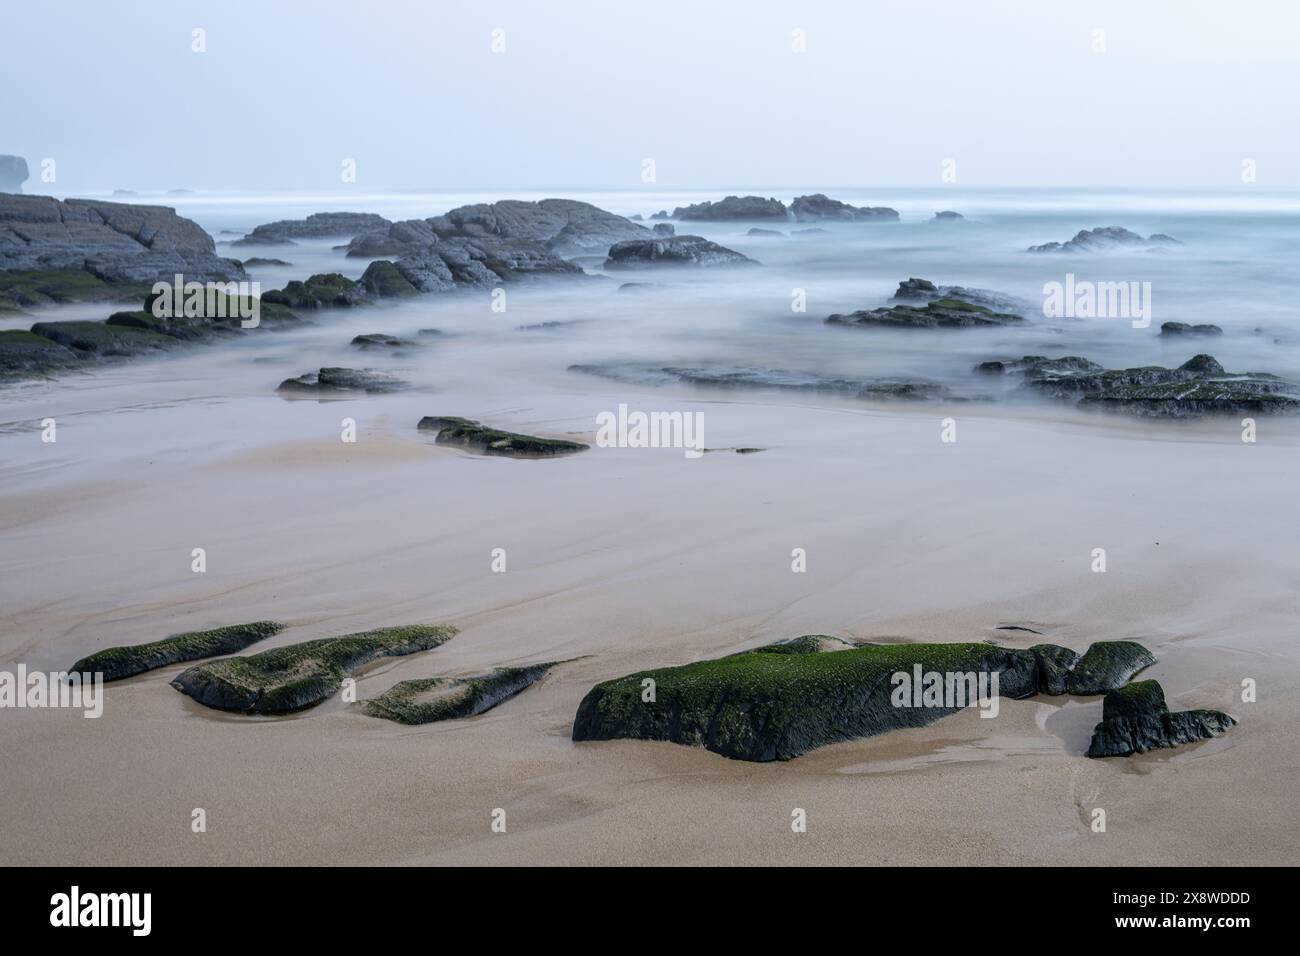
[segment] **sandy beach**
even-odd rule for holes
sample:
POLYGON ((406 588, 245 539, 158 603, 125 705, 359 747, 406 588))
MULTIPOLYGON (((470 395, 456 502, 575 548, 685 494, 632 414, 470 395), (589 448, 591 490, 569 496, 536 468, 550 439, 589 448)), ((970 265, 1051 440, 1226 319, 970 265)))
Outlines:
MULTIPOLYGON (((10 710, 1 721, 0 863, 9 864, 1221 864, 1294 864, 1300 829, 1292 794, 1300 767, 1300 648, 1294 638, 1300 568, 1291 503, 1300 454, 1300 424, 1269 418, 1256 444, 1243 443, 1235 420, 1158 424, 1049 408, 968 404, 882 405, 820 397, 625 387, 537 362, 521 387, 519 352, 484 349, 472 366, 453 348, 423 362, 428 388, 343 402, 286 401, 270 393, 283 368, 313 367, 290 334, 259 345, 105 369, 73 385, 37 384, 6 394, 0 466, 0 665, 60 670, 90 651, 220 625, 271 618, 290 625, 266 647, 401 623, 452 623, 462 632, 441 648, 367 667, 356 686, 363 701, 410 677, 475 674, 496 665, 567 659, 539 684, 479 717, 411 728, 372 718, 337 698, 289 718, 249 718, 207 710, 168 686, 181 665, 106 686, 101 720, 64 710, 10 710), (1006 700, 993 721, 971 709, 923 728, 827 746, 790 762, 749 764, 673 743, 570 741, 575 707, 592 684, 636 670, 708 658, 807 632, 871 641, 997 641, 1013 648, 1048 641, 1081 650, 1094 640, 1133 639, 1152 649, 1171 708, 1221 708, 1240 720, 1229 735, 1199 744, 1111 761, 1083 757, 1101 698, 1006 700), (437 446, 413 427, 423 414, 463 414, 518 431, 593 441, 595 415, 618 405, 703 411, 709 448, 763 447, 761 454, 606 448, 548 462, 489 459, 437 446), (36 423, 47 414, 61 421, 57 444, 41 444, 36 423), (356 444, 338 440, 343 416, 358 420, 356 444), (940 419, 956 418, 958 441, 940 442, 940 419), (207 573, 190 572, 193 547, 207 549, 207 573), (807 810, 807 833, 791 833, 792 809, 807 810), (791 549, 806 549, 807 573, 791 572, 791 549), (190 832, 193 809, 206 810, 207 833, 190 832), (1107 572, 1091 571, 1092 549, 1106 548, 1107 572), (491 571, 492 549, 506 549, 507 572, 491 571), (1245 678, 1258 682, 1258 701, 1241 702, 1245 678), (1090 829, 1094 809, 1106 810, 1106 833, 1090 829), (506 810, 506 833, 490 829, 495 809, 506 810)), ((315 334, 342 341, 359 329, 351 319, 315 334)))

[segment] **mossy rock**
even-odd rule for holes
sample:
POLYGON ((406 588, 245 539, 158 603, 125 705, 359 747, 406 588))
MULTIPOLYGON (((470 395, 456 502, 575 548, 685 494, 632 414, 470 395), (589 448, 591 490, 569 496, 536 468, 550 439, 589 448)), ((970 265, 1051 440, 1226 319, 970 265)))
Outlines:
POLYGON ((111 647, 78 660, 69 670, 74 673, 100 673, 106 683, 177 663, 234 653, 283 630, 284 625, 275 622, 263 621, 202 631, 186 632, 146 644, 111 647))
POLYGON ((894 675, 935 672, 944 675, 999 674, 998 696, 1017 700, 1043 692, 1061 693, 1069 677, 1053 676, 1044 684, 1046 666, 1071 674, 1066 655, 1094 668, 1080 675, 1077 686, 1090 686, 1111 677, 1119 687, 1151 655, 1132 642, 1098 642, 1083 655, 1047 644, 1023 651, 982 643, 865 645, 846 650, 822 651, 843 642, 821 635, 808 635, 788 643, 681 666, 645 671, 596 685, 582 700, 571 733, 575 741, 626 738, 669 741, 703 747, 727 757, 755 761, 787 760, 829 743, 872 736, 900 728, 924 726, 962 708, 955 697, 921 706, 896 706, 894 675), (646 700, 648 682, 653 682, 653 700, 646 700))
POLYGON ((1122 687, 1138 672, 1156 663, 1156 657, 1142 645, 1129 641, 1108 641, 1093 643, 1070 670, 1066 680, 1066 694, 1085 696, 1100 694, 1122 687))
POLYGON ((987 307, 956 298, 949 297, 933 300, 920 307, 901 305, 858 311, 847 314, 833 314, 825 320, 829 324, 859 327, 918 328, 964 328, 1018 325, 1026 323, 1024 317, 1013 313, 997 312, 987 307))
POLYGON ((357 334, 352 340, 350 344, 364 350, 371 349, 381 349, 419 347, 420 343, 388 334, 382 333, 357 334))
POLYGON ((0 304, 6 304, 11 308, 22 309, 57 304, 108 301, 124 302, 141 300, 151 287, 149 283, 111 283, 83 269, 56 269, 52 270, 0 270, 0 304))
POLYGON ((418 295, 419 291, 397 268, 391 261, 380 260, 370 263, 360 279, 360 285, 374 298, 400 298, 418 295))
POLYGON ((400 379, 377 372, 339 367, 325 367, 314 373, 309 373, 283 381, 276 390, 291 395, 298 394, 317 397, 334 395, 343 396, 352 393, 381 394, 399 391, 408 387, 408 383, 400 379))
POLYGON ((78 366, 84 360, 81 355, 51 339, 25 330, 0 330, 0 381, 46 376, 78 366))
POLYGON ((1131 755, 1157 749, 1170 748, 1220 735, 1236 723, 1234 717, 1219 711, 1201 709, 1172 713, 1168 711, 1162 687, 1156 680, 1144 680, 1110 691, 1103 700, 1103 719, 1094 729, 1087 756, 1094 758, 1131 755))
POLYGON ((368 715, 413 725, 474 716, 490 709, 519 693, 543 677, 557 662, 548 662, 524 667, 495 668, 486 674, 464 678, 431 678, 403 681, 378 697, 365 702, 365 711, 368 715))
POLYGON ((260 296, 263 304, 281 305, 291 309, 314 309, 351 306, 364 301, 365 291, 356 281, 349 279, 338 273, 312 275, 306 280, 295 280, 290 282, 281 290, 271 290, 260 296))
POLYGON ((144 329, 109 324, 97 321, 57 321, 36 323, 32 327, 31 332, 74 350, 102 357, 130 357, 160 351, 167 351, 180 347, 181 341, 175 337, 144 329))
POLYGON ((457 633, 455 627, 442 625, 408 625, 310 641, 273 649, 252 656, 224 658, 189 668, 178 676, 172 685, 205 706, 223 710, 259 714, 287 713, 313 706, 338 691, 344 678, 365 664, 382 657, 402 656, 439 646, 457 633))
POLYGON ((586 450, 590 447, 583 443, 557 439, 551 439, 503 431, 485 426, 476 421, 458 417, 426 416, 418 424, 417 429, 436 432, 435 440, 437 444, 458 447, 483 455, 525 458, 542 458, 570 454, 586 450))

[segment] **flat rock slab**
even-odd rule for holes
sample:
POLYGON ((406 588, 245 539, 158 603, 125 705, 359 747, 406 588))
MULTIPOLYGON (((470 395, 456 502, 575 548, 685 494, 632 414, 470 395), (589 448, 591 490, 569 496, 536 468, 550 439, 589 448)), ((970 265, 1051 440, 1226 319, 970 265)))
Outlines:
POLYGON ((171 685, 203 705, 222 710, 263 715, 287 713, 313 706, 338 691, 344 678, 362 666, 381 657, 403 656, 436 647, 455 636, 457 628, 445 625, 407 625, 306 642, 273 649, 251 656, 222 658, 184 670, 171 685))
POLYGON ((275 622, 263 621, 179 634, 146 644, 111 647, 78 660, 69 670, 74 673, 99 673, 107 683, 177 663, 235 653, 282 630, 284 625, 275 622))
POLYGON ((435 443, 462 448, 483 455, 523 458, 541 458, 565 455, 587 450, 589 446, 584 443, 519 434, 495 429, 465 418, 440 416, 425 416, 418 424, 418 429, 435 432, 435 443))
POLYGON ((469 717, 485 712, 519 693, 543 677, 556 661, 521 667, 496 668, 485 674, 463 678, 432 678, 403 681, 378 697, 365 702, 365 712, 369 715, 412 725, 469 717))

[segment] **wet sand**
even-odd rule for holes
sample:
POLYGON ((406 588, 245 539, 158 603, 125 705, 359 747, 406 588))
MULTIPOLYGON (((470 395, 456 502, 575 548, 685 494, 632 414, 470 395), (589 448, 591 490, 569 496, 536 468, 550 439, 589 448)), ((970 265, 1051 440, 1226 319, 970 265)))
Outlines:
POLYGON ((749 396, 627 387, 556 370, 521 385, 507 374, 443 375, 426 390, 338 403, 286 402, 269 393, 283 367, 312 367, 286 340, 266 340, 281 364, 261 371, 259 355, 217 352, 109 369, 69 387, 35 386, 7 396, 0 482, 0 667, 64 668, 89 651, 199 628, 270 618, 291 625, 264 647, 399 623, 455 623, 463 633, 435 651, 373 665, 357 683, 362 700, 408 678, 475 673, 496 665, 581 657, 484 716, 413 728, 368 717, 338 699, 288 719, 249 719, 204 709, 168 686, 179 665, 106 687, 103 719, 54 710, 0 712, 0 864, 288 863, 1295 864, 1300 828, 1292 794, 1300 767, 1300 651, 1295 632, 1300 556, 1295 547, 1294 478, 1300 468, 1300 423, 1264 420, 1258 444, 1244 445, 1234 420, 1175 425, 976 405, 887 407, 760 393, 749 396), (787 763, 754 765, 667 743, 569 741, 576 704, 594 683, 641 668, 687 662, 813 631, 859 640, 997 640, 1011 646, 1132 638, 1152 648, 1171 708, 1222 708, 1241 720, 1223 739, 1105 762, 1082 757, 1101 699, 1005 701, 992 721, 972 709, 925 728, 826 747, 787 763), (692 461, 676 450, 601 449, 547 462, 486 459, 439 447, 413 427, 422 414, 461 414, 514 430, 593 439, 595 414, 618 405, 704 411, 708 447, 764 447, 760 454, 711 453, 692 461), (63 422, 56 446, 20 426, 49 412, 63 422), (342 416, 358 419, 358 443, 337 440, 342 416), (942 444, 939 419, 957 417, 958 442, 942 444), (190 572, 191 548, 207 548, 207 573, 190 572), (1241 703, 1240 681, 1258 680, 1259 702, 1241 703), (807 549, 807 573, 791 573, 791 549, 807 549), (808 833, 790 832, 793 808, 807 810, 808 833), (1094 547, 1107 549, 1107 573, 1090 571, 1094 547), (1107 810, 1107 832, 1090 832, 1093 808, 1107 810), (191 811, 206 810, 208 832, 191 833, 191 811), (491 572, 492 549, 506 549, 507 572, 491 572), (506 810, 506 833, 491 832, 493 809, 506 810))

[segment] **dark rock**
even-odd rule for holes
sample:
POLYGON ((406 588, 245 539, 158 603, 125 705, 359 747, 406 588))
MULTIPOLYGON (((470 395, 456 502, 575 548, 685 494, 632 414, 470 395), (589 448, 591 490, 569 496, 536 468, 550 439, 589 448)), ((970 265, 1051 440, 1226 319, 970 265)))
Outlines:
POLYGON ((325 367, 314 373, 309 373, 283 381, 277 388, 278 392, 307 395, 311 397, 336 395, 347 393, 364 392, 368 394, 380 394, 394 392, 409 387, 407 383, 391 376, 369 371, 338 367, 325 367))
POLYGON ((54 270, 18 270, 0 271, 0 314, 49 305, 88 302, 139 302, 151 289, 150 283, 118 283, 108 282, 83 269, 58 269, 54 270))
MULTIPOLYGON (((936 673, 944 676, 998 673, 1000 697, 1020 700, 1051 689, 1039 682, 1045 661, 1060 669, 1069 651, 1047 645, 1027 650, 1009 649, 982 643, 867 645, 850 649, 822 650, 837 645, 836 639, 812 635, 793 645, 770 646, 717 659, 637 673, 596 685, 580 702, 571 734, 575 741, 627 738, 668 741, 704 747, 723 756, 752 761, 787 760, 826 744, 880 734, 899 728, 925 726, 972 703, 951 697, 917 707, 907 694, 897 703, 898 675, 936 673), (643 699, 652 686, 652 701, 643 699)), ((1128 651, 1095 651, 1095 644, 1083 658, 1101 659, 1128 655, 1128 651)))
MULTIPOLYGON (((1098 694, 1121 687, 1140 671, 1156 663, 1154 655, 1143 646, 1130 641, 1095 642, 1073 665, 1065 668, 1065 693, 1083 696, 1098 694)), ((1039 659, 1048 657, 1044 650, 1053 645, 1039 645, 1039 659)), ((1063 662, 1061 656, 1052 657, 1052 666, 1059 668, 1063 662)), ((1051 686, 1060 675, 1059 669, 1053 675, 1051 686)))
POLYGON ((483 455, 523 458, 553 457, 587 450, 589 445, 566 440, 544 438, 503 431, 484 426, 477 422, 459 417, 425 416, 418 424, 418 429, 435 432, 436 444, 458 447, 483 455))
POLYGON ((20 379, 46 377, 74 368, 81 363, 83 356, 49 338, 23 330, 0 330, 0 382, 20 379))
POLYGON ((647 228, 588 203, 566 199, 547 199, 536 202, 507 200, 494 203, 463 206, 426 221, 439 238, 498 239, 526 240, 544 245, 549 252, 562 256, 604 252, 615 242, 648 237, 651 233, 647 228))
POLYGON ((358 334, 351 340, 351 344, 364 350, 373 349, 387 349, 413 347, 419 347, 420 343, 410 340, 383 333, 358 334))
POLYGON ((755 260, 698 236, 674 236, 647 240, 632 240, 615 244, 609 250, 609 257, 604 264, 605 269, 631 269, 667 266, 711 267, 758 264, 755 260))
POLYGON ((288 267, 293 264, 278 258, 256 257, 252 257, 243 261, 244 267, 288 267))
POLYGON ((790 211, 798 222, 839 221, 854 222, 875 221, 897 221, 900 217, 896 210, 886 207, 857 207, 832 199, 820 193, 796 198, 791 204, 790 211))
POLYGON ((774 198, 728 196, 717 202, 703 202, 675 209, 672 217, 680 221, 736 221, 759 220, 788 220, 791 216, 785 205, 774 198))
POLYGON ((223 710, 262 714, 288 713, 313 706, 338 691, 344 678, 365 664, 382 657, 403 656, 439 646, 457 633, 456 627, 413 625, 389 628, 295 644, 244 657, 227 657, 196 666, 183 671, 171 685, 203 705, 223 710))
POLYGON ((1147 239, 1125 228, 1112 226, 1079 231, 1073 239, 1063 243, 1053 242, 1029 247, 1028 251, 1037 253, 1052 252, 1096 252, 1127 248, 1133 249, 1141 248, 1147 251, 1174 245, 1182 245, 1179 241, 1162 234, 1156 234, 1147 239))
POLYGON ((944 210, 935 213, 933 221, 939 222, 964 221, 964 216, 954 211, 944 210))
POLYGON ((0 194, 0 270, 50 272, 55 270, 86 271, 104 284, 149 284, 161 280, 170 282, 179 273, 188 281, 224 281, 247 278, 239 261, 216 256, 214 240, 197 224, 176 214, 172 208, 78 199, 60 201, 49 197, 0 194))
POLYGON ((785 234, 777 230, 766 229, 758 227, 755 227, 748 230, 746 235, 752 237, 784 237, 785 234))
POLYGON ((327 307, 344 307, 358 304, 366 300, 366 291, 359 283, 338 273, 312 275, 306 280, 292 280, 281 290, 272 290, 263 294, 261 298, 263 303, 279 304, 291 308, 312 310, 327 307))
POLYGON ((33 334, 43 337, 75 351, 89 353, 95 356, 128 357, 174 349, 181 345, 181 339, 156 331, 92 321, 37 322, 31 329, 33 334))
POLYGON ((412 725, 469 717, 482 713, 513 697, 545 676, 556 662, 549 662, 529 666, 496 668, 485 674, 464 678, 431 678, 402 681, 380 696, 365 702, 365 712, 369 715, 412 725))
POLYGON ((283 630, 283 624, 263 621, 208 630, 183 633, 147 644, 111 647, 78 660, 69 670, 73 673, 100 673, 106 683, 174 664, 209 657, 232 654, 283 630))
POLYGON ((1212 413, 1243 413, 1262 414, 1300 411, 1300 386, 1266 373, 1228 373, 1214 357, 1202 353, 1175 369, 1156 366, 1109 370, 1077 355, 1051 359, 1029 355, 1015 361, 982 363, 975 370, 992 374, 1021 374, 1024 387, 1061 399, 1074 400, 1082 407, 1113 409, 1148 417, 1184 418, 1212 413))
POLYGON ((1012 296, 989 290, 947 285, 937 286, 929 280, 914 277, 900 282, 892 300, 907 302, 928 302, 946 299, 954 299, 989 309, 996 312, 1004 312, 1024 316, 1031 310, 1028 304, 1012 296))
POLYGON ((29 178, 29 171, 25 158, 8 154, 0 156, 0 192, 17 194, 22 192, 22 184, 29 178))
POLYGON ((293 239, 351 238, 360 234, 378 231, 390 225, 390 221, 376 214, 348 212, 328 212, 313 214, 302 220, 283 220, 256 226, 254 230, 243 238, 231 244, 238 247, 265 245, 294 245, 293 239))
POLYGON ((1212 710, 1195 710, 1173 713, 1169 712, 1160 683, 1154 680, 1144 680, 1113 690, 1103 700, 1103 719, 1094 729, 1087 756, 1094 758, 1130 755, 1156 749, 1173 747, 1218 736, 1236 723, 1235 719, 1224 713, 1212 710))
POLYGON ((830 324, 861 327, 921 328, 963 328, 1001 326, 1021 324, 1026 321, 1021 315, 1000 312, 959 299, 945 298, 931 301, 921 308, 905 305, 859 311, 848 314, 833 314, 825 321, 830 324))
POLYGON ((648 217, 652 220, 666 220, 672 218, 666 210, 661 210, 648 217))
POLYGON ((651 230, 655 236, 671 237, 675 235, 675 226, 670 223, 656 223, 651 230))
POLYGON ((1222 327, 1212 324, 1190 324, 1181 322, 1172 321, 1161 324, 1160 336, 1202 336, 1223 335, 1222 327))

